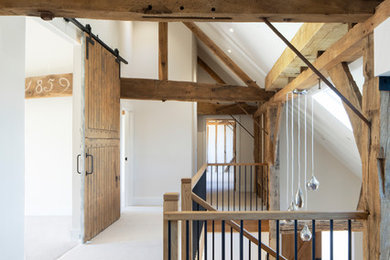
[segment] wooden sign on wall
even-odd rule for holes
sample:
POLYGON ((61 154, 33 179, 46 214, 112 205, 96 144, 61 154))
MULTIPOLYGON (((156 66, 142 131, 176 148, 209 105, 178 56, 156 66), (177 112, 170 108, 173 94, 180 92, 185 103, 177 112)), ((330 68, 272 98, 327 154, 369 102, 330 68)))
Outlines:
POLYGON ((57 97, 72 96, 73 84, 73 76, 72 72, 67 74, 58 74, 25 78, 25 98, 31 98, 52 97, 57 97))

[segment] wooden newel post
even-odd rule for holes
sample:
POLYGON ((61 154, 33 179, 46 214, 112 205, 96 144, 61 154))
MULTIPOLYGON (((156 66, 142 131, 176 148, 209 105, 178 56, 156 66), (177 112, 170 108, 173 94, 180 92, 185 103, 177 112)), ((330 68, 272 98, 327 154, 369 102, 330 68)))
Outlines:
MULTIPOLYGON (((178 260, 178 221, 171 221, 170 230, 170 236, 171 260, 178 260)), ((164 213, 167 212, 178 211, 178 207, 179 193, 164 193, 164 200, 163 209, 164 213)), ((168 221, 164 217, 163 230, 163 250, 164 260, 169 260, 169 254, 168 250, 169 246, 169 236, 168 221)))
MULTIPOLYGON (((181 210, 184 211, 192 211, 192 196, 191 198, 192 190, 192 179, 190 178, 184 178, 180 181, 182 181, 181 188, 181 210)), ((180 259, 186 259, 186 234, 187 230, 186 229, 186 225, 185 221, 182 221, 181 231, 181 242, 182 252, 181 251, 182 258, 180 259)), ((189 225, 189 250, 188 248, 189 255, 189 259, 192 259, 192 222, 190 222, 189 225)))

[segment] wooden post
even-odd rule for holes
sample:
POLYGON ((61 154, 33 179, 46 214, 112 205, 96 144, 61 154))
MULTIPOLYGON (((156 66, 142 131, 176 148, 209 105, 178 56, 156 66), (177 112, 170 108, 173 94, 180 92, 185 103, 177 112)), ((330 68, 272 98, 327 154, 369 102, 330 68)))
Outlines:
MULTIPOLYGON (((178 221, 171 221, 171 231, 170 229, 171 237, 170 243, 171 247, 171 260, 175 260, 179 259, 178 256, 178 221)), ((165 193, 164 196, 164 200, 163 209, 164 213, 167 212, 178 211, 178 206, 179 194, 177 193, 165 193)), ((163 242, 163 250, 164 260, 168 260, 168 221, 164 219, 163 226, 163 235, 164 237, 163 242)))
MULTIPOLYGON (((259 119, 259 117, 253 117, 254 138, 254 151, 253 149, 254 162, 257 163, 259 162, 259 147, 260 149, 259 140, 259 133, 261 130, 258 125, 259 119)), ((259 177, 260 173, 259 172, 260 167, 255 167, 254 178, 255 190, 256 196, 259 196, 259 192, 260 190, 258 185, 259 181, 257 180, 261 179, 259 177)))
POLYGON ((168 23, 166 22, 159 22, 158 29, 159 27, 159 79, 162 80, 168 80, 168 23))
MULTIPOLYGON (((265 115, 265 127, 268 134, 269 135, 265 135, 265 147, 264 151, 265 161, 269 164, 268 173, 268 202, 268 210, 280 210, 279 180, 280 165, 279 160, 279 131, 281 120, 281 112, 284 105, 280 104, 272 107, 270 106, 267 107, 265 115)), ((269 234, 269 244, 272 248, 276 248, 276 221, 270 221, 269 234)))
POLYGON ((363 100, 362 104, 363 112, 368 115, 371 122, 371 128, 363 127, 362 156, 362 166, 363 172, 362 176, 363 190, 363 208, 370 213, 364 228, 364 238, 363 242, 364 254, 364 259, 368 260, 375 259, 385 260, 389 259, 390 253, 390 236, 389 232, 390 218, 388 213, 390 208, 389 183, 389 165, 388 161, 389 155, 389 125, 389 92, 385 91, 379 91, 379 81, 374 74, 374 50, 373 33, 366 37, 363 55, 363 73, 365 78, 365 82, 363 88, 363 100))
POLYGON ((374 55, 373 36, 371 33, 366 39, 364 44, 363 61, 363 72, 365 80, 363 88, 363 97, 362 108, 371 121, 371 129, 367 127, 363 127, 362 156, 362 177, 364 204, 364 209, 369 211, 370 215, 365 226, 363 239, 364 259, 379 259, 380 255, 380 203, 378 179, 377 171, 376 154, 379 147, 379 119, 378 115, 379 109, 379 91, 374 76, 374 55))
MULTIPOLYGON (((183 178, 181 181, 181 210, 184 211, 191 211, 192 209, 192 182, 191 178, 183 178)), ((186 234, 187 230, 186 229, 186 225, 185 221, 182 222, 181 231, 182 229, 181 236, 181 244, 182 252, 181 251, 182 258, 180 259, 186 259, 186 234)), ((189 240, 190 238, 189 245, 189 259, 192 259, 192 231, 191 233, 192 227, 192 220, 189 224, 189 240)))

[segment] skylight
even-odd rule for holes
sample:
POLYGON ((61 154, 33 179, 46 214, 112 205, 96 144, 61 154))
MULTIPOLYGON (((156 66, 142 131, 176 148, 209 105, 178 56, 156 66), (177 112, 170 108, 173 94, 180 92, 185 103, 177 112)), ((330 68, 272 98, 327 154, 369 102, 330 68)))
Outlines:
POLYGON ((329 112, 351 131, 352 131, 352 127, 349 118, 340 98, 330 89, 326 88, 313 95, 313 98, 329 112))

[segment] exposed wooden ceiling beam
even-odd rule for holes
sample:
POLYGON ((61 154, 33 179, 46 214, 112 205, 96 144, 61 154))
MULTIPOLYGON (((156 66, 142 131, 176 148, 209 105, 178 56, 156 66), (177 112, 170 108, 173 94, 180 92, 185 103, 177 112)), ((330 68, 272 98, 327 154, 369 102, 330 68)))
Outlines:
POLYGON ((212 69, 198 56, 197 58, 197 62, 199 66, 209 74, 217 83, 221 84, 225 84, 225 81, 212 69))
MULTIPOLYGON (((197 111, 198 115, 226 115, 230 114, 235 115, 240 115, 247 114, 240 108, 239 104, 219 104, 206 102, 198 102, 197 107, 197 111)), ((241 103, 243 104, 240 104, 249 114, 253 114, 257 109, 257 107, 253 105, 249 105, 245 103, 241 103)))
MULTIPOLYGON (((251 115, 257 110, 257 106, 249 105, 245 103, 222 104, 203 102, 198 102, 197 107, 197 111, 198 115, 236 115, 247 114, 251 115)), ((211 68, 198 56, 197 61, 199 66, 207 72, 217 83, 221 84, 225 84, 225 81, 211 68)))
POLYGON ((166 22, 161 22, 160 21, 158 29, 159 27, 159 79, 162 80, 168 80, 168 23, 166 22))
MULTIPOLYGON (((390 0, 386 0, 380 4, 376 10, 375 14, 364 22, 356 25, 345 35, 324 52, 324 53, 312 64, 326 76, 328 75, 328 70, 340 63, 345 62, 351 62, 362 56, 363 44, 364 43, 363 39, 368 35, 380 24, 390 16, 390 0)), ((258 116, 264 112, 267 106, 273 103, 283 102, 286 98, 286 94, 296 89, 308 89, 316 85, 318 78, 316 74, 311 70, 309 69, 303 72, 286 86, 275 94, 269 101, 265 103, 256 111, 255 116, 258 116)))
POLYGON ((274 94, 260 89, 238 86, 214 84, 209 84, 189 82, 173 81, 165 81, 146 79, 141 79, 121 78, 121 98, 130 99, 157 100, 162 100, 191 101, 195 102, 200 101, 208 102, 213 101, 244 102, 254 102, 267 100, 274 94))
POLYGON ((329 0, 325 1, 311 0, 290 0, 287 5, 285 0, 260 0, 256 1, 250 0, 234 0, 230 1, 218 0, 211 1, 207 0, 183 0, 179 1, 169 0, 150 0, 146 1, 132 0, 125 1, 121 0, 103 0, 99 1, 79 0, 33 0, 0 0, 0 15, 28 15, 41 16, 43 11, 58 17, 65 17, 122 20, 172 21, 224 21, 259 22, 259 17, 268 17, 270 21, 291 22, 360 22, 372 15, 374 8, 381 2, 377 0, 329 0))
MULTIPOLYGON (((324 51, 337 41, 348 32, 348 24, 332 23, 304 23, 295 35, 291 42, 310 62, 314 62, 318 55, 318 51, 324 51)), ((287 85, 289 81, 289 78, 297 77, 301 72, 301 67, 305 66, 304 62, 289 48, 287 47, 267 75, 265 81, 265 90, 271 90, 280 89, 287 85)))
POLYGON ((195 36, 207 46, 225 65, 241 79, 244 83, 250 87, 253 87, 260 88, 256 83, 256 82, 251 79, 229 56, 219 47, 215 44, 215 42, 208 37, 195 23, 191 22, 184 22, 185 25, 193 32, 195 36))

